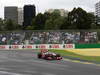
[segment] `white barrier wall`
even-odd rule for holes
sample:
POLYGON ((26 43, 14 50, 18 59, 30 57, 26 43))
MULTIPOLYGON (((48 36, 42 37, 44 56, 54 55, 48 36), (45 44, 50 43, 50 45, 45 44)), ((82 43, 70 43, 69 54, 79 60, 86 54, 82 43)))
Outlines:
POLYGON ((13 49, 11 50, 16 49, 74 49, 75 47, 75 45, 73 44, 35 44, 33 45, 0 45, 0 50, 8 50, 13 49))

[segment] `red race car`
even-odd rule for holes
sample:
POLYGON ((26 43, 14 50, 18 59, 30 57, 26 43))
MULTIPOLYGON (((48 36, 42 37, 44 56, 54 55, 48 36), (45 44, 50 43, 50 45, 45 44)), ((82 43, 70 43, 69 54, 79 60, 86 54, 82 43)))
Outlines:
POLYGON ((60 54, 56 54, 51 52, 42 52, 38 53, 38 58, 40 59, 53 60, 61 60, 62 58, 60 54))

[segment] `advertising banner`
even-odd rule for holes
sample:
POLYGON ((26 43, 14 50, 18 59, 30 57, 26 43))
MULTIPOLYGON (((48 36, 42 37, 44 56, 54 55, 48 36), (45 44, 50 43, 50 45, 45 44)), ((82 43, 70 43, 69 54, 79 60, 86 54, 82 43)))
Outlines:
POLYGON ((32 45, 0 45, 0 50, 4 50, 9 49, 7 50, 12 50, 25 49, 74 49, 75 47, 75 45, 73 44, 36 44, 32 45))

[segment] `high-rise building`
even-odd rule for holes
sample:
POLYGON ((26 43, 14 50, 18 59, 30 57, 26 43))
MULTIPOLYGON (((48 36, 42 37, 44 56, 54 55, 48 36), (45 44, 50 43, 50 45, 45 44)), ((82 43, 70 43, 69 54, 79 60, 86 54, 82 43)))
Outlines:
POLYGON ((24 8, 24 21, 23 25, 26 26, 31 25, 32 21, 32 20, 35 16, 36 14, 36 10, 35 5, 25 5, 24 8))
POLYGON ((4 8, 4 17, 6 20, 10 19, 14 22, 18 24, 18 7, 14 6, 8 6, 4 8))
POLYGON ((23 25, 23 8, 18 8, 18 23, 19 25, 23 25))
POLYGON ((100 24, 100 1, 95 4, 95 9, 96 21, 97 24, 100 24))
POLYGON ((61 16, 67 16, 68 15, 68 11, 63 9, 49 9, 45 11, 51 13, 55 11, 59 11, 61 16))
POLYGON ((100 2, 99 2, 95 4, 95 16, 96 14, 99 18, 100 16, 100 2))

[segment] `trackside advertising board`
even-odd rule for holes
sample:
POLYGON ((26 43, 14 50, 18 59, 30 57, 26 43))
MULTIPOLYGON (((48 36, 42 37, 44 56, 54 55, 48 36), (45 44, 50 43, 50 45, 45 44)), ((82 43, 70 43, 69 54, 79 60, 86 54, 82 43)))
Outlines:
POLYGON ((0 45, 0 50, 9 50, 9 45, 0 45))
POLYGON ((0 45, 0 50, 8 50, 13 49, 11 50, 16 49, 74 49, 75 47, 75 45, 73 44, 35 44, 33 45, 0 45))

